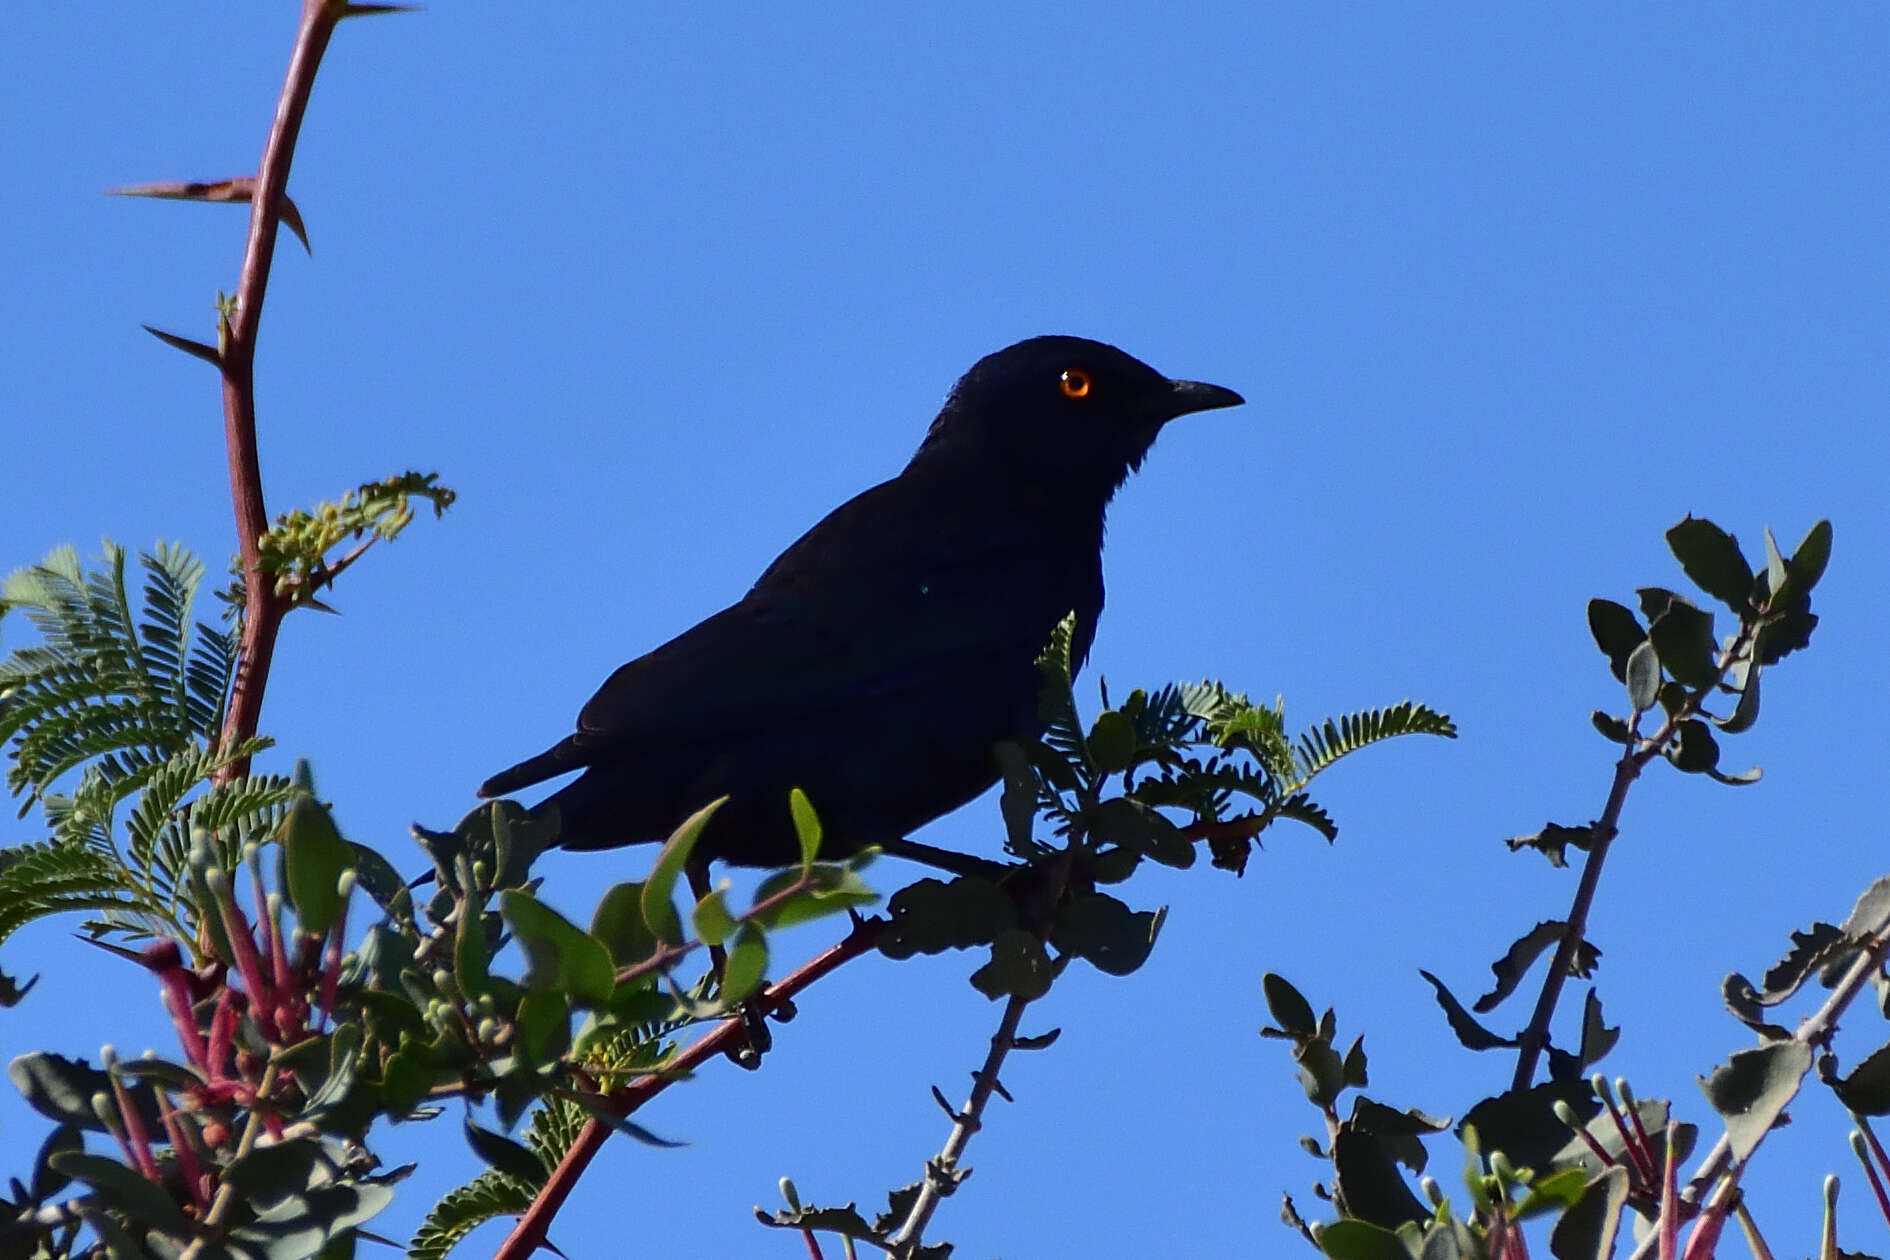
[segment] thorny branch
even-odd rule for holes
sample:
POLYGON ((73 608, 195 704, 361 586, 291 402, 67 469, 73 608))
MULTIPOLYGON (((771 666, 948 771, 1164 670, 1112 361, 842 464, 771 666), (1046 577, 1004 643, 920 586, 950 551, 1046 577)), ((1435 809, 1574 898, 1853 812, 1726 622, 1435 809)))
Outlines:
MULTIPOLYGON (((545 1243, 552 1220, 613 1130, 607 1122, 592 1118, 539 1191, 532 1204, 494 1255, 494 1260, 529 1260, 545 1243)), ((611 1113, 619 1117, 628 1116, 683 1075, 719 1055, 746 1035, 742 1018, 727 1019, 686 1048, 660 1072, 645 1075, 609 1095, 611 1113)), ((848 936, 757 996, 752 1005, 764 1014, 792 1000, 800 992, 844 964, 874 948, 888 922, 882 918, 860 920, 848 936)))

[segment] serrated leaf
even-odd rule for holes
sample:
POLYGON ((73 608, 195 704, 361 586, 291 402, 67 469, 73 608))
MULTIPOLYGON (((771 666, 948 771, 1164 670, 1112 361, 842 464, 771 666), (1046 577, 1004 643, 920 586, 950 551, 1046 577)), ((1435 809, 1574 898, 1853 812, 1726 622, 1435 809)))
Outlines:
POLYGON ((1812 1049, 1798 1040, 1785 1040, 1734 1053, 1729 1061, 1700 1082, 1712 1107, 1724 1118, 1734 1161, 1742 1164, 1776 1122, 1797 1091, 1812 1062, 1812 1049))
POLYGON ((1348 1215, 1388 1228, 1429 1219, 1431 1213, 1416 1197, 1404 1180, 1383 1139, 1343 1126, 1333 1145, 1333 1160, 1337 1192, 1348 1215))
POLYGON ((1743 616, 1749 607, 1754 578, 1753 571, 1734 538, 1709 520, 1689 516, 1665 534, 1670 548, 1691 580, 1703 590, 1724 604, 1737 616, 1743 616))
POLYGON ((1629 654, 1624 668, 1628 699, 1632 712, 1639 713, 1651 709, 1657 702, 1661 679, 1661 667, 1659 658, 1651 641, 1644 641, 1629 654))
MULTIPOLYGON (((1545 951, 1558 947, 1567 928, 1566 922, 1561 920, 1541 921, 1511 945, 1504 957, 1491 965, 1495 980, 1492 990, 1477 999, 1473 1008, 1479 1013, 1486 1013, 1502 1002, 1516 987, 1537 958, 1545 951)), ((1578 944, 1570 963, 1572 975, 1583 978, 1588 975, 1599 952, 1585 941, 1578 944)))
POLYGON ((1428 971, 1420 969, 1418 974, 1433 986, 1437 1002, 1444 1011, 1451 1029, 1465 1047, 1472 1050, 1487 1050, 1511 1047, 1517 1044, 1514 1038, 1500 1037, 1477 1022, 1440 980, 1428 971))
POLYGON ((699 809, 681 824, 663 845, 644 883, 641 902, 645 922, 659 939, 672 944, 681 944, 683 939, 681 924, 672 900, 675 882, 682 875, 705 826, 728 798, 724 796, 699 809))
POLYGON ((1059 906, 1052 926, 1051 941, 1060 952, 1084 958, 1105 974, 1124 976, 1138 970, 1150 955, 1166 911, 1135 911, 1114 897, 1094 892, 1073 894, 1059 906))
POLYGON ((1609 1027, 1605 1023, 1598 994, 1591 987, 1584 1002, 1582 1030, 1578 1057, 1580 1071, 1584 1071, 1604 1057, 1619 1042, 1620 1026, 1609 1027))
POLYGON ((1042 943, 1029 933, 1016 928, 1008 928, 998 933, 992 944, 991 960, 972 974, 969 980, 973 986, 990 999, 1011 996, 1034 1000, 1047 992, 1053 977, 1053 969, 1042 943))
POLYGON ((1512 852, 1527 846, 1541 851, 1552 865, 1559 868, 1566 865, 1565 849, 1569 847, 1585 852, 1592 847, 1594 840, 1593 824, 1575 827, 1549 822, 1540 832, 1511 838, 1504 842, 1512 852))

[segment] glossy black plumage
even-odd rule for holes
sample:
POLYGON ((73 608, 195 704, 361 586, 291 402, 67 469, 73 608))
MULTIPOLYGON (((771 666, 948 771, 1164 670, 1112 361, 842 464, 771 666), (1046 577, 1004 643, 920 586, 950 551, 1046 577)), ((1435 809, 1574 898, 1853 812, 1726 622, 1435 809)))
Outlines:
POLYGON ((780 555, 743 599, 613 673, 578 715, 577 732, 545 752, 490 778, 479 792, 495 797, 578 768, 585 773, 547 798, 561 810, 563 846, 588 850, 662 839, 693 810, 724 793, 732 797, 704 834, 697 853, 744 866, 797 861, 786 795, 796 785, 806 791, 826 825, 825 857, 880 842, 896 853, 905 834, 977 796, 998 778, 992 747, 1004 738, 1037 733, 1035 657, 1065 614, 1078 613, 1074 660, 1086 657, 1104 597, 1100 557, 1106 504, 1170 418, 1243 401, 1232 390, 1170 379, 1114 347, 1076 337, 1037 337, 983 358, 958 382, 905 470, 838 508, 780 555))

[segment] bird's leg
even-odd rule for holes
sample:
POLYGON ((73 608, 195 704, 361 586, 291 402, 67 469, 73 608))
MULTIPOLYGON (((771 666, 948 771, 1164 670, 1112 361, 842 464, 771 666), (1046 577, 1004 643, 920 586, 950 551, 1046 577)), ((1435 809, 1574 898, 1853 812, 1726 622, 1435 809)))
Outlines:
MULTIPOLYGON (((746 1038, 745 1043, 732 1046, 725 1052, 727 1057, 745 1069, 752 1070, 759 1068, 761 1056, 772 1047, 772 1035, 760 1010, 745 1000, 737 1010, 746 1038)), ((692 895, 698 903, 713 892, 706 860, 692 856, 685 866, 685 873, 692 895)), ((719 991, 726 974, 726 952, 721 945, 709 945, 708 950, 719 991)))

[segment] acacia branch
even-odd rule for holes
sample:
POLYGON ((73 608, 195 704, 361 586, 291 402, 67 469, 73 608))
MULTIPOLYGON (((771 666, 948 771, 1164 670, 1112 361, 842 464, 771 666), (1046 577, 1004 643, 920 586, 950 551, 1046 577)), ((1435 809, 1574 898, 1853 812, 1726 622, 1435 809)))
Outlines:
MULTIPOLYGON (((348 6, 335 0, 305 0, 287 72, 252 191, 250 222, 239 280, 230 311, 220 319, 219 350, 227 456, 245 597, 239 664, 220 738, 225 747, 255 735, 276 639, 290 601, 276 593, 271 577, 261 569, 260 542, 268 527, 257 440, 254 376, 256 342, 296 143, 320 63, 337 23, 348 13, 348 6)), ((247 757, 221 767, 216 778, 224 782, 247 771, 247 757)))
MULTIPOLYGON (((546 1241, 552 1220, 613 1129, 605 1120, 590 1119, 495 1254, 493 1260, 529 1260, 546 1241)), ((716 1057, 746 1035, 742 1018, 727 1019, 686 1048, 660 1072, 648 1074, 607 1095, 606 1108, 616 1117, 628 1116, 687 1072, 716 1057)), ((851 960, 873 949, 888 923, 884 918, 859 920, 848 936, 783 979, 761 991, 749 1005, 763 1015, 788 1003, 804 989, 851 960)))

